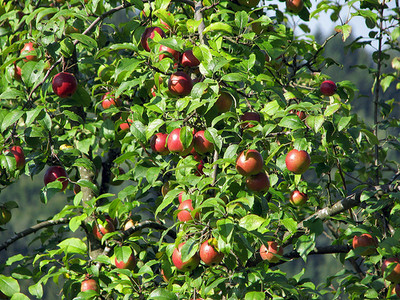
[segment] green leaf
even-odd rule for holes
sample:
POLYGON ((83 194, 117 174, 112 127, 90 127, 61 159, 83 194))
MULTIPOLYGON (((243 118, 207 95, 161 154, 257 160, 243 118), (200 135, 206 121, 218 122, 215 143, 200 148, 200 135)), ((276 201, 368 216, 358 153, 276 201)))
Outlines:
POLYGON ((361 131, 366 137, 369 143, 373 145, 378 145, 379 143, 379 141, 377 137, 371 132, 366 129, 361 129, 361 131))
POLYGON ((109 140, 114 140, 115 136, 115 133, 114 124, 111 119, 106 119, 102 124, 102 132, 104 137, 109 140))
POLYGON ((0 99, 6 100, 9 99, 25 98, 26 96, 27 95, 23 92, 19 90, 13 88, 9 88, 0 95, 0 99))
POLYGON ((17 294, 13 294, 11 298, 11 300, 30 300, 27 296, 21 293, 15 293, 17 294))
POLYGON ((92 101, 92 100, 89 94, 83 86, 79 85, 78 86, 76 92, 69 98, 69 102, 70 100, 72 104, 73 103, 78 106, 89 107, 92 101))
POLYGON ((318 132, 322 126, 324 122, 324 116, 313 116, 309 115, 306 119, 306 122, 310 128, 311 127, 315 132, 318 132))
POLYGON ((307 255, 313 250, 314 250, 315 244, 315 235, 313 234, 309 235, 303 235, 299 237, 295 245, 295 248, 298 252, 304 261, 305 263, 307 259, 307 255))
POLYGON ((348 116, 348 117, 343 116, 345 117, 341 117, 339 122, 338 125, 338 131, 342 131, 343 129, 347 127, 347 126, 350 122, 352 118, 353 117, 348 116))
POLYGON ((292 218, 284 218, 286 219, 282 219, 281 221, 285 228, 291 233, 295 233, 297 230, 297 222, 292 218))
POLYGON ((11 277, 8 277, 4 275, 0 274, 0 291, 4 293, 5 295, 10 297, 14 295, 15 294, 20 292, 20 288, 18 282, 18 281, 11 277))
POLYGON ((239 82, 243 81, 244 77, 243 74, 239 73, 231 73, 224 75, 221 79, 222 81, 233 82, 239 82))
POLYGON ((154 290, 153 290, 147 299, 152 300, 176 300, 178 299, 175 293, 171 291, 162 288, 158 288, 154 290))
POLYGON ((247 15, 246 11, 242 10, 235 13, 235 25, 241 29, 246 27, 249 19, 248 14, 247 15))
POLYGON ((24 114, 24 112, 22 111, 17 110, 13 110, 9 112, 2 121, 1 124, 1 131, 3 132, 9 127, 20 119, 24 114))
POLYGON ((239 225, 249 231, 257 230, 265 221, 265 219, 257 215, 251 214, 249 214, 240 219, 239 224, 239 225))
POLYGON ((190 238, 192 239, 187 240, 181 249, 181 258, 183 262, 185 262, 187 261, 197 253, 198 249, 198 245, 196 241, 197 240, 190 238))
POLYGON ((220 22, 214 22, 216 23, 212 23, 204 29, 203 33, 205 34, 211 31, 223 31, 228 33, 232 33, 232 27, 228 24, 220 22))
POLYGON ((181 128, 180 133, 180 139, 184 149, 186 149, 192 144, 193 138, 193 132, 191 128, 187 126, 185 126, 181 128))
POLYGON ((299 129, 304 127, 304 123, 295 115, 291 114, 282 119, 279 123, 278 125, 282 127, 284 127, 293 130, 299 129))
POLYGON ((210 128, 207 128, 204 134, 205 138, 214 144, 217 149, 220 150, 222 149, 222 143, 223 141, 221 136, 215 128, 208 127, 210 128))
POLYGON ((251 292, 247 292, 245 296, 245 300, 264 300, 266 297, 265 293, 261 292, 257 292, 253 291, 251 292))
POLYGON ((78 33, 71 33, 70 35, 72 39, 78 40, 78 41, 92 49, 97 48, 97 41, 92 38, 86 35, 78 33))
POLYGON ((225 151, 224 155, 224 159, 231 159, 237 156, 237 154, 239 146, 236 144, 231 144, 233 145, 229 145, 227 149, 225 151))
POLYGON ((128 246, 123 246, 121 247, 116 247, 115 250, 115 254, 118 261, 122 261, 126 263, 130 257, 132 253, 132 248, 128 246))
POLYGON ((340 109, 341 105, 342 104, 336 103, 332 103, 334 104, 329 105, 324 112, 324 116, 327 117, 333 115, 336 111, 340 109))
POLYGON ((88 188, 90 189, 97 195, 99 194, 99 190, 97 186, 93 183, 90 181, 86 179, 79 179, 77 183, 79 186, 88 188))
POLYGON ((134 121, 130 127, 130 131, 132 134, 138 141, 142 143, 146 143, 147 139, 146 138, 146 129, 142 122, 138 121, 134 121))
POLYGON ((39 299, 41 299, 43 296, 43 288, 41 283, 39 282, 33 285, 29 286, 29 290, 30 294, 34 296, 39 299))
POLYGON ((146 129, 146 139, 149 140, 158 130, 165 122, 163 120, 159 119, 154 119, 156 120, 151 121, 148 125, 146 129))
POLYGON ((211 61, 213 57, 212 56, 209 48, 205 45, 202 45, 198 46, 197 48, 197 46, 193 48, 193 53, 196 58, 201 62, 205 62, 207 64, 211 61))
POLYGON ((234 228, 234 223, 229 219, 221 219, 217 221, 217 225, 221 238, 227 243, 229 243, 231 240, 234 228))
POLYGON ((344 25, 339 25, 335 27, 335 31, 343 33, 342 34, 342 38, 343 42, 350 36, 352 29, 352 27, 350 25, 346 24, 344 25))
POLYGON ((69 222, 69 228, 70 228, 72 232, 74 232, 79 228, 82 223, 87 217, 87 215, 85 214, 81 214, 83 215, 76 216, 72 218, 69 222))
POLYGON ((81 240, 77 238, 69 238, 59 243, 57 246, 67 254, 70 253, 75 253, 85 255, 87 250, 86 244, 81 240))

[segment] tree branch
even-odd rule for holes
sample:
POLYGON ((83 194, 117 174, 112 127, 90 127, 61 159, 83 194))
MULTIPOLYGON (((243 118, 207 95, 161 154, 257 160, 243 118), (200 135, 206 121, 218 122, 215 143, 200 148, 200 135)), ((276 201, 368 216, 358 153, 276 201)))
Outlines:
POLYGON ((199 37, 201 45, 202 44, 208 45, 208 41, 207 40, 203 34, 204 28, 205 30, 205 25, 203 19, 202 9, 203 9, 202 1, 196 1, 194 2, 195 6, 194 5, 195 10, 194 19, 197 21, 202 21, 199 26, 198 29, 199 37))
POLYGON ((0 245, 0 251, 5 249, 16 241, 20 239, 38 231, 44 228, 50 227, 52 226, 64 224, 68 224, 70 220, 70 218, 62 218, 58 220, 52 220, 44 221, 35 225, 16 234, 12 237, 0 245))

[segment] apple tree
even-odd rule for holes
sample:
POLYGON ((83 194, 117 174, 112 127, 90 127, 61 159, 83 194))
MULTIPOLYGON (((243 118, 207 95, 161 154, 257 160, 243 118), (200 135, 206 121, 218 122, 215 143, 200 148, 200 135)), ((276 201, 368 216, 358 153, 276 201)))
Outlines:
MULTIPOLYGON (((0 241, 1 261, 0 290, 2 299, 42 299, 47 282, 53 281, 60 286, 60 299, 314 299, 324 298, 374 299, 400 296, 399 225, 399 174, 396 99, 385 99, 385 90, 399 87, 399 1, 319 1, 312 5, 311 1, 205 0, 105 1, 85 0, 2 1, 0 21, 1 76, 0 85, 0 190, 2 194, 22 176, 45 176, 37 205, 51 206, 54 195, 63 194, 66 203, 62 210, 40 222, 30 215, 32 227, 0 241), (325 71, 338 63, 324 54, 325 47, 335 36, 347 40, 351 34, 350 18, 363 18, 370 31, 368 36, 356 38, 348 45, 349 51, 371 46, 373 65, 355 65, 374 79, 370 97, 375 105, 371 123, 361 118, 352 110, 353 102, 364 101, 354 83, 325 75, 325 71), (343 268, 317 287, 303 272, 288 275, 280 267, 295 260, 306 260, 312 255, 332 255, 343 268), (331 36, 319 44, 310 32, 308 21, 322 16, 325 22, 341 21, 331 36), (25 254, 7 255, 7 248, 19 239, 40 241, 42 246, 25 254), (321 244, 322 236, 329 236, 329 241, 321 244)), ((1 203, 0 225, 5 230, 19 201, 1 203)))

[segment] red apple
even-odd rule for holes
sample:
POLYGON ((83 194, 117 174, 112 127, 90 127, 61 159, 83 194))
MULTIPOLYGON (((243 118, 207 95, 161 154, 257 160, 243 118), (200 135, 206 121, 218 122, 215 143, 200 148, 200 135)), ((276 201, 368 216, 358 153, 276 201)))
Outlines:
POLYGON ((249 149, 251 150, 246 150, 241 153, 238 158, 236 162, 236 168, 239 173, 244 176, 248 176, 257 174, 261 172, 263 168, 264 162, 262 157, 260 153, 256 150, 249 149))
POLYGON ((305 112, 304 111, 292 110, 288 113, 295 114, 299 117, 300 120, 304 120, 307 116, 305 112))
POLYGON ((103 109, 107 109, 111 107, 112 106, 120 106, 121 104, 121 102, 119 98, 116 98, 111 95, 110 92, 106 92, 102 98, 102 105, 103 109))
POLYGON ((320 91, 323 95, 327 96, 331 96, 335 94, 337 89, 337 88, 336 84, 333 81, 329 80, 325 80, 327 81, 323 81, 320 86, 320 91))
POLYGON ((180 271, 186 272, 191 271, 197 267, 200 261, 200 257, 197 253, 188 260, 183 262, 181 258, 181 250, 183 246, 185 244, 184 242, 179 245, 177 249, 175 249, 172 255, 172 261, 176 268, 180 271))
POLYGON ((182 203, 183 202, 183 198, 186 193, 183 191, 179 193, 178 197, 179 203, 182 203))
POLYGON ((150 49, 148 43, 148 39, 152 39, 155 37, 156 31, 163 39, 166 36, 164 32, 161 28, 157 27, 150 27, 146 28, 142 35, 141 40, 141 44, 145 51, 150 52, 150 49))
POLYGON ((12 215, 10 210, 3 206, 1 207, 0 208, 0 225, 3 225, 7 223, 11 220, 12 215))
POLYGON ((292 204, 297 206, 301 206, 301 205, 305 204, 308 199, 308 196, 304 193, 301 192, 297 190, 291 192, 290 197, 289 199, 292 204))
POLYGON ((187 50, 182 54, 181 61, 181 65, 185 67, 197 67, 200 63, 200 62, 194 55, 192 50, 190 49, 191 50, 187 50))
POLYGON ((81 284, 81 292, 84 292, 88 290, 91 290, 99 292, 99 287, 96 281, 97 280, 91 279, 85 279, 81 284))
POLYGON ((252 8, 257 6, 260 0, 238 0, 238 3, 241 5, 248 7, 248 8, 252 8))
POLYGON ((200 162, 202 159, 201 155, 196 151, 194 147, 193 147, 191 151, 190 152, 190 153, 196 161, 200 162))
POLYGON ((185 156, 189 154, 193 147, 193 140, 191 144, 188 148, 184 148, 184 147, 180 139, 180 134, 181 128, 175 128, 169 135, 167 141, 168 150, 171 152, 177 153, 182 156, 185 156))
MULTIPOLYGON (((194 209, 192 205, 192 201, 191 199, 187 199, 189 200, 182 201, 178 207, 178 210, 180 210, 177 215, 178 220, 182 222, 185 222, 193 219, 192 214, 191 216, 191 211, 194 210, 194 209)), ((199 218, 199 214, 197 211, 194 217, 194 218, 198 219, 199 218)))
POLYGON ((367 248, 361 252, 360 255, 365 256, 371 255, 376 253, 376 249, 378 245, 376 238, 375 239, 372 235, 365 233, 358 236, 354 236, 353 238, 352 245, 354 249, 359 248, 357 247, 362 247, 367 248))
POLYGON ((77 88, 77 81, 74 75, 70 73, 66 72, 61 72, 54 76, 52 83, 52 87, 55 94, 62 98, 66 98, 72 96, 75 92, 77 88))
POLYGON ((303 174, 309 167, 311 163, 311 159, 309 155, 306 151, 302 150, 300 151, 296 149, 292 149, 287 155, 285 159, 286 166, 288 170, 296 174, 303 174))
POLYGON ((385 269, 390 265, 393 263, 395 266, 391 273, 388 274, 386 278, 386 280, 391 281, 389 282, 399 283, 400 281, 400 262, 398 258, 396 258, 392 257, 394 258, 389 258, 384 260, 381 267, 382 274, 384 274, 385 269))
POLYGON ((214 144, 205 138, 205 131, 203 130, 196 132, 194 136, 194 147, 196 151, 197 152, 201 154, 207 153, 208 152, 212 152, 214 149, 214 144))
POLYGON ((255 112, 246 112, 240 117, 240 121, 244 123, 241 124, 242 129, 251 128, 257 125, 256 124, 244 121, 255 121, 260 122, 261 120, 259 113, 255 112))
POLYGON ((113 232, 115 231, 115 227, 112 220, 108 217, 106 217, 105 220, 105 226, 104 226, 98 222, 94 223, 93 226, 93 234, 96 239, 101 240, 104 235, 108 233, 113 232))
POLYGON ((22 78, 22 70, 18 65, 14 63, 14 78, 17 80, 21 80, 22 78))
POLYGON ((62 187, 61 191, 63 191, 67 188, 68 182, 68 175, 66 171, 63 167, 59 166, 52 166, 47 169, 47 170, 44 176, 44 184, 47 185, 47 184, 56 180, 60 181, 62 183, 62 187))
POLYGON ((218 112, 222 113, 227 112, 230 110, 233 103, 233 98, 229 93, 225 92, 221 92, 219 97, 215 103, 218 112))
POLYGON ((120 269, 125 269, 132 270, 135 268, 136 264, 136 259, 133 252, 132 253, 126 262, 122 261, 118 261, 116 257, 115 260, 115 266, 120 269))
POLYGON ((36 59, 35 49, 32 42, 28 42, 27 44, 26 42, 20 52, 21 57, 22 56, 25 56, 24 61, 31 61, 36 59), (29 55, 30 52, 34 52, 33 53, 29 55))
POLYGON ((174 61, 179 61, 180 56, 180 52, 166 46, 162 45, 160 45, 159 51, 162 52, 167 52, 167 53, 163 53, 159 55, 159 60, 161 60, 167 57, 171 57, 176 60, 174 61), (168 52, 170 54, 167 54, 168 52))
POLYGON ((302 10, 304 5, 303 0, 286 0, 286 4, 287 10, 294 13, 298 13, 302 10))
POLYGON ((122 131, 126 131, 129 130, 130 127, 133 122, 133 120, 129 118, 128 117, 126 121, 128 122, 121 123, 119 126, 122 131))
POLYGON ((214 265, 218 265, 222 260, 224 256, 224 254, 218 251, 214 244, 216 243, 216 239, 211 239, 202 243, 199 250, 200 259, 207 265, 214 266, 214 265))
POLYGON ((264 191, 264 192, 268 190, 270 186, 270 183, 268 175, 264 171, 254 175, 252 175, 246 178, 246 185, 249 190, 254 191, 264 191))
POLYGON ((202 159, 199 164, 197 166, 197 171, 196 169, 195 174, 196 176, 200 176, 204 175, 203 169, 204 167, 204 162, 202 159))
POLYGON ((13 154, 16 160, 16 166, 18 169, 22 169, 25 165, 25 156, 23 150, 20 146, 12 146, 9 151, 13 154))
POLYGON ((171 75, 168 84, 168 88, 171 94, 179 96, 186 96, 190 94, 193 86, 193 84, 192 80, 188 74, 182 71, 179 71, 171 75))
POLYGON ((261 246, 260 251, 261 258, 264 260, 266 260, 272 263, 275 263, 279 261, 281 256, 283 255, 283 248, 280 247, 277 242, 273 241, 269 241, 267 244, 268 248, 264 245, 261 246))
POLYGON ((166 143, 168 136, 168 134, 164 133, 156 133, 150 140, 150 145, 153 151, 158 153, 162 155, 167 155, 169 152, 167 145, 166 147, 166 143))

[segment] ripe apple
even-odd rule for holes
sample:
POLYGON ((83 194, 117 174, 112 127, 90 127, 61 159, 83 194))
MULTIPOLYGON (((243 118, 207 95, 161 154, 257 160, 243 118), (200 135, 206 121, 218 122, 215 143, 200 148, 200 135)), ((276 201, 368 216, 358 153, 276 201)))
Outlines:
POLYGON ((168 134, 164 133, 156 133, 150 140, 150 145, 153 151, 158 153, 162 155, 167 155, 169 152, 167 145, 166 147, 166 143, 168 136, 168 134))
POLYGON ((270 188, 270 183, 268 175, 264 171, 254 175, 252 175, 246 178, 246 185, 249 190, 254 191, 266 191, 270 188))
POLYGON ((32 42, 27 42, 29 43, 25 43, 23 47, 20 51, 20 55, 26 57, 23 59, 26 63, 26 61, 31 61, 36 59, 35 49, 32 42), (34 52, 33 53, 29 55, 30 52, 34 52))
POLYGON ((174 61, 179 61, 180 55, 181 54, 180 52, 166 46, 162 45, 160 45, 159 52, 167 52, 167 53, 163 53, 159 55, 159 60, 161 60, 167 57, 171 57, 176 60, 174 61), (167 54, 168 52, 170 54, 167 54))
POLYGON ((20 146, 12 146, 9 150, 14 156, 16 160, 16 167, 19 169, 23 168, 25 165, 25 156, 23 150, 20 146))
POLYGON ((128 122, 121 123, 119 126, 122 131, 126 131, 129 130, 130 127, 133 122, 133 120, 129 118, 128 117, 126 121, 128 122))
POLYGON ((305 112, 304 111, 292 110, 288 113, 295 114, 299 117, 300 120, 304 120, 307 116, 305 112))
POLYGON ((252 8, 257 6, 260 0, 238 0, 238 3, 241 5, 248 7, 248 8, 252 8))
POLYGON ((188 155, 193 148, 193 142, 194 144, 193 140, 191 144, 188 148, 184 148, 184 147, 180 139, 180 134, 181 128, 175 128, 169 135, 167 141, 168 150, 171 152, 177 153, 182 156, 184 156, 188 155))
POLYGON ((304 5, 303 0, 286 0, 286 4, 287 10, 294 13, 298 13, 302 10, 304 5))
POLYGON ((262 157, 260 153, 256 150, 249 149, 251 150, 246 150, 241 153, 237 159, 236 164, 236 168, 239 173, 244 176, 248 176, 257 174, 261 172, 263 168, 264 162, 262 157))
POLYGON ((283 255, 283 248, 280 247, 277 242, 273 241, 268 241, 267 246, 269 247, 268 248, 264 245, 261 246, 260 251, 261 258, 264 260, 266 260, 272 263, 275 263, 279 261, 281 256, 283 255))
POLYGON ((193 86, 193 84, 192 80, 188 74, 182 71, 178 71, 170 76, 168 84, 168 88, 171 94, 179 96, 186 96, 190 94, 193 86))
POLYGON ((91 279, 85 279, 81 284, 81 292, 84 292, 88 290, 91 290, 99 292, 99 287, 96 281, 97 280, 91 279))
POLYGON ((364 247, 366 248, 362 253, 361 251, 360 255, 365 256, 371 255, 375 253, 376 253, 376 249, 378 245, 376 238, 375 239, 372 235, 365 233, 358 236, 354 236, 353 238, 352 245, 354 249, 358 248, 359 247, 364 247))
POLYGON ((190 153, 196 161, 200 162, 202 159, 201 154, 200 154, 196 151, 194 147, 193 147, 191 151, 190 152, 190 153))
POLYGON ((67 188, 68 182, 68 175, 66 171, 63 167, 59 166, 52 166, 47 169, 47 170, 44 176, 44 184, 47 185, 47 184, 56 180, 60 181, 62 183, 62 187, 61 191, 63 191, 67 188))
POLYGON ((115 260, 115 266, 120 269, 125 269, 132 270, 135 268, 136 264, 136 259, 133 252, 132 253, 126 262, 122 261, 118 261, 116 257, 115 260))
POLYGON ((396 264, 396 265, 392 271, 391 274, 390 272, 386 278, 386 279, 391 282, 398 283, 400 282, 400 262, 398 258, 393 257, 384 260, 381 267, 382 274, 384 274, 385 269, 390 265, 393 263, 396 264))
POLYGON ((10 210, 3 206, 1 207, 0 208, 0 225, 3 225, 7 223, 11 220, 12 215, 10 210))
POLYGON ((182 242, 184 243, 179 244, 178 248, 175 249, 172 255, 172 261, 176 268, 180 271, 186 272, 191 271, 197 267, 200 261, 200 257, 199 257, 198 253, 197 253, 188 260, 184 262, 182 261, 181 256, 181 250, 183 246, 186 243, 182 242))
POLYGON ((201 154, 212 152, 214 149, 214 144, 205 138, 205 132, 206 131, 202 130, 197 132, 194 134, 194 147, 196 151, 197 152, 201 154))
MULTIPOLYGON (((178 220, 182 222, 185 222, 193 219, 192 214, 191 216, 191 211, 195 209, 193 208, 192 204, 192 200, 191 199, 187 199, 189 200, 182 201, 178 207, 178 210, 180 210, 177 215, 178 220)), ((199 212, 196 212, 194 218, 198 219, 199 217, 199 212)))
POLYGON ((22 70, 20 66, 18 66, 15 62, 14 65, 14 78, 17 80, 21 80, 22 78, 22 70))
POLYGON ((256 124, 244 121, 255 121, 260 122, 261 120, 259 113, 255 112, 246 112, 240 117, 240 121, 244 123, 241 124, 242 129, 251 128, 257 125, 256 124))
POLYGON ((184 52, 181 57, 181 65, 184 67, 197 67, 200 63, 200 62, 194 55, 192 50, 190 49, 184 52))
POLYGON ((206 265, 215 266, 213 265, 218 265, 222 260, 224 256, 224 254, 218 251, 216 247, 216 242, 215 237, 211 239, 206 241, 201 244, 199 251, 200 258, 206 265))
POLYGON ((164 32, 161 28, 157 27, 149 27, 147 28, 146 28, 142 35, 141 40, 141 44, 145 51, 150 52, 150 49, 148 43, 148 39, 153 39, 155 36, 156 32, 163 38, 167 37, 166 36, 164 32))
POLYGON ((66 72, 61 72, 54 76, 52 83, 52 87, 55 94, 62 98, 66 98, 72 96, 75 92, 77 88, 77 81, 74 75, 70 73, 66 72))
POLYGON ((337 89, 337 88, 336 84, 333 81, 329 80, 325 80, 327 81, 323 81, 320 86, 320 91, 323 95, 327 96, 331 96, 335 94, 337 89))
POLYGON ((183 191, 179 193, 178 197, 179 203, 182 203, 183 201, 183 197, 184 197, 186 193, 183 191))
POLYGON ((309 167, 311 163, 311 159, 309 155, 306 151, 302 150, 300 151, 296 149, 292 149, 287 155, 285 159, 286 166, 288 170, 296 174, 303 174, 309 167))
POLYGON ((230 111, 231 107, 233 103, 233 98, 230 93, 225 92, 221 92, 219 97, 215 103, 218 112, 222 113, 230 111))
POLYGON ((92 228, 93 234, 96 239, 101 240, 104 235, 108 233, 113 232, 115 231, 115 227, 112 220, 108 217, 106 217, 105 220, 105 226, 104 226, 98 222, 94 223, 92 228))
POLYGON ((116 99, 109 93, 111 92, 106 92, 102 98, 102 105, 103 109, 107 109, 111 107, 112 106, 120 106, 121 104, 121 102, 119 98, 116 98, 116 99))
POLYGON ((301 205, 305 204, 308 199, 308 196, 304 193, 301 192, 297 190, 291 192, 290 197, 289 199, 292 204, 297 206, 301 206, 301 205))
POLYGON ((195 174, 196 176, 200 176, 204 175, 203 169, 204 167, 204 162, 202 159, 199 164, 197 166, 197 170, 195 170, 195 174))

